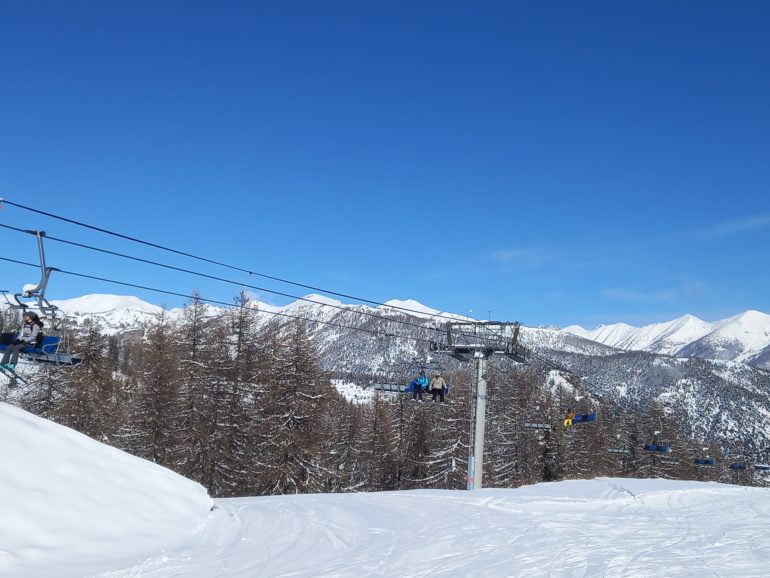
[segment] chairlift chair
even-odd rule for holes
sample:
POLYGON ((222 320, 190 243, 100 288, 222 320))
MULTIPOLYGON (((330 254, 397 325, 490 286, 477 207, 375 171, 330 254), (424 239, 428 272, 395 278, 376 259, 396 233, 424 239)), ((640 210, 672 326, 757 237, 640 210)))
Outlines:
MULTIPOLYGON (((82 359, 67 352, 62 348, 64 335, 63 326, 63 320, 59 309, 47 300, 45 293, 51 272, 56 270, 46 265, 43 241, 46 233, 42 231, 28 231, 36 236, 38 244, 41 273, 40 281, 36 284, 27 284, 23 286, 21 292, 13 294, 12 299, 8 296, 8 291, 2 291, 7 307, 4 317, 8 320, 11 316, 16 318, 16 327, 20 329, 24 315, 28 311, 36 312, 48 323, 44 329, 45 335, 42 342, 39 346, 27 347, 20 352, 20 359, 34 363, 51 363, 59 365, 78 365, 82 359)), ((15 337, 16 333, 6 332, 8 328, 4 322, 2 329, 3 333, 0 339, 0 351, 4 351, 15 337)))
POLYGON ((526 429, 546 431, 551 431, 553 428, 550 423, 536 422, 532 421, 528 421, 523 423, 523 427, 526 429))
POLYGON ((659 461, 660 466, 661 465, 668 466, 678 466, 680 462, 676 459, 661 458, 659 461))
MULTIPOLYGON (((618 447, 612 448, 608 448, 607 451, 608 453, 622 456, 625 455, 630 455, 630 450, 624 446, 621 442, 618 447)), ((617 433, 616 437, 619 443, 620 441, 621 435, 617 433)))
POLYGON ((696 457, 693 461, 694 465, 705 466, 714 466, 716 462, 714 458, 706 457, 696 457))
POLYGON ((671 453, 671 447, 668 441, 664 439, 658 441, 657 437, 653 437, 650 443, 644 445, 644 450, 651 452, 666 453, 671 453))

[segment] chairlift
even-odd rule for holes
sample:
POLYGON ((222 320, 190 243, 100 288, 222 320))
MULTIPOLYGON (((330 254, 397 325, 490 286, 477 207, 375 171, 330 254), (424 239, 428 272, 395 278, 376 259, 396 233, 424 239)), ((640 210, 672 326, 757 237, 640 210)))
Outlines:
POLYGON ((730 451, 728 451, 725 456, 725 460, 729 463, 728 467, 735 472, 744 471, 748 468, 744 457, 741 453, 730 451))
POLYGON ((644 450, 651 452, 666 453, 671 453, 671 446, 667 440, 658 440, 656 435, 654 436, 650 443, 644 445, 644 450))
POLYGON ((700 457, 696 457, 693 461, 694 465, 705 466, 714 466, 716 463, 714 458, 704 457, 706 458, 700 457))
POLYGON ((598 415, 596 411, 591 412, 583 414, 576 414, 572 421, 573 421, 573 424, 593 422, 597 421, 598 415))
POLYGON ((770 465, 764 464, 754 464, 754 468, 756 472, 763 473, 770 473, 770 465))
MULTIPOLYGON (((592 411, 585 413, 577 413, 572 417, 571 422, 572 426, 593 422, 596 422, 598 418, 598 415, 596 411, 592 411)), ((564 425, 566 426, 566 422, 564 425)))
POLYGON ((523 423, 523 427, 526 429, 546 431, 551 431, 553 428, 550 423, 528 421, 523 423))
MULTIPOLYGON (((399 364, 387 372, 391 377, 379 380, 375 380, 371 385, 372 389, 388 393, 408 393, 413 394, 418 384, 422 387, 424 393, 429 393, 427 389, 430 377, 432 373, 441 373, 442 368, 441 364, 435 362, 428 357, 424 360, 410 361, 399 364)), ((449 387, 447 383, 447 390, 445 396, 449 391, 449 387)))
POLYGON ((20 352, 20 359, 32 363, 48 363, 73 366, 81 363, 82 359, 67 352, 63 349, 65 335, 63 317, 59 309, 48 301, 45 294, 51 272, 57 269, 46 266, 43 242, 45 231, 28 231, 37 237, 41 272, 40 281, 36 284, 25 284, 21 291, 10 296, 7 290, 1 291, 7 306, 3 323, 0 327, 0 351, 4 351, 15 339, 27 311, 36 312, 47 323, 44 329, 45 334, 41 343, 37 346, 28 346, 20 352))
MULTIPOLYGON (((619 444, 619 447, 612 448, 608 448, 607 451, 608 453, 617 455, 621 456, 628 455, 631 453, 629 449, 623 446, 623 444, 619 444)), ((620 434, 617 434, 616 437, 620 443, 620 434)))
POLYGON ((645 444, 644 449, 651 452, 659 452, 666 453, 671 452, 671 448, 663 442, 652 442, 648 444, 645 444))
MULTIPOLYGON (((596 410, 591 407, 593 404, 589 405, 584 400, 586 396, 583 394, 581 395, 576 395, 575 400, 577 404, 577 411, 573 411, 574 415, 571 420, 571 425, 575 425, 596 422, 598 418, 598 414, 596 410)), ((565 415, 573 410, 569 409, 565 410, 565 415)), ((564 425, 567 426, 566 422, 564 425)))

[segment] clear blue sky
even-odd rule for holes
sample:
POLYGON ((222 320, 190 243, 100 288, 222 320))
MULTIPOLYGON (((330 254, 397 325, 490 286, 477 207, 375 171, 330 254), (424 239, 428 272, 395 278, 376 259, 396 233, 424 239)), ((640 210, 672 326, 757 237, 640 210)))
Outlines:
MULTIPOLYGON (((770 2, 609 1, 605 2, 463 1, 72 1, 0 2, 0 195, 18 203, 260 272, 378 301, 413 298, 438 309, 540 325, 656 322, 691 313, 710 321, 753 309, 770 312, 770 2)), ((133 264, 51 242, 47 247, 50 266, 91 274, 229 301, 238 287, 133 264)), ((160 253, 10 207, 0 210, 0 224, 46 230, 49 234, 297 294, 308 292, 160 253)), ((178 305, 173 298, 60 275, 53 278, 47 295, 54 300, 98 292, 133 294, 159 304, 178 305)), ((33 262, 37 255, 33 238, 0 229, 4 256, 33 262)), ((35 270, 2 262, 0 288, 15 290, 38 279, 35 270)), ((280 305, 288 300, 257 291, 261 299, 280 305)))

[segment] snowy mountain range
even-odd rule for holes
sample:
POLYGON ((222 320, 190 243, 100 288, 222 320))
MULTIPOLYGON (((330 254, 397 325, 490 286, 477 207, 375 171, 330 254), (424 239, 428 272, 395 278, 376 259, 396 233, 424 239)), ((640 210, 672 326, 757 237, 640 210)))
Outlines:
POLYGON ((590 331, 578 326, 567 327, 563 331, 625 351, 644 351, 680 357, 694 357, 724 361, 734 361, 770 370, 770 315, 758 311, 750 310, 733 317, 710 323, 689 314, 668 322, 635 327, 622 323, 602 326, 590 331))
MULTIPOLYGON (((762 369, 770 369, 770 315, 758 311, 750 310, 733 317, 709 323, 689 314, 671 321, 636 327, 623 323, 603 325, 591 330, 575 325, 560 330, 529 328, 526 333, 531 339, 537 334, 536 342, 551 349, 576 352, 581 351, 596 355, 624 351, 640 351, 685 358, 697 358, 744 363, 762 369), (569 336, 583 338, 577 341, 569 336)), ((277 316, 310 318, 318 321, 343 320, 354 323, 362 317, 366 317, 407 315, 422 320, 438 319, 442 325, 448 317, 464 320, 469 318, 430 308, 414 300, 393 300, 376 307, 358 304, 352 305, 324 296, 312 294, 285 306, 280 307, 260 302, 254 302, 266 321, 277 316)), ((111 334, 140 328, 142 324, 163 312, 162 308, 131 296, 94 294, 72 299, 52 302, 68 316, 80 324, 86 318, 98 320, 105 332, 111 334)), ((172 309, 166 313, 172 317, 181 314, 180 309, 172 309)), ((211 307, 212 315, 221 312, 219 308, 211 307)))

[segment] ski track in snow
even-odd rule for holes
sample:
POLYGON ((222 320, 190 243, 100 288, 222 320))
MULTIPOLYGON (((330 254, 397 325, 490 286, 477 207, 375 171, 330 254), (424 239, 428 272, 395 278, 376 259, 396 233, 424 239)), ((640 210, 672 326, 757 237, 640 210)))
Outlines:
POLYGON ((513 490, 486 489, 473 492, 426 490, 365 494, 284 496, 217 500, 205 529, 181 549, 154 557, 126 570, 99 574, 104 577, 173 576, 536 576, 763 576, 770 562, 770 503, 768 490, 715 484, 656 480, 603 479, 545 484, 513 490))

